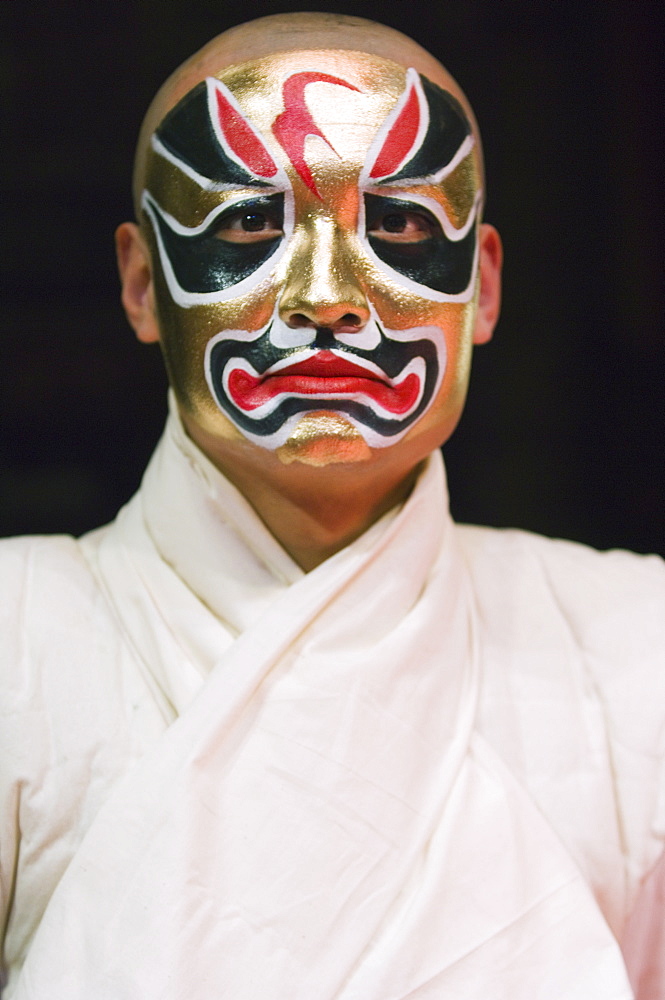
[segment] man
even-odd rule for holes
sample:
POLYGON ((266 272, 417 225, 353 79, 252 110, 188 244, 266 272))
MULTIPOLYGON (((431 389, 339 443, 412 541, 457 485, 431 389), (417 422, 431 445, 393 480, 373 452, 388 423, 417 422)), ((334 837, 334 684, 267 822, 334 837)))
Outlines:
POLYGON ((136 156, 137 225, 121 225, 117 239, 125 309, 139 339, 161 343, 172 387, 170 420, 139 493, 112 525, 84 538, 10 540, 3 554, 4 673, 2 887, 6 911, 6 998, 32 998, 461 998, 628 998, 632 995, 619 947, 663 849, 663 567, 659 561, 508 532, 456 527, 449 519, 439 445, 452 433, 463 406, 472 344, 489 340, 498 315, 501 248, 496 230, 481 222, 483 179, 479 135, 463 92, 435 60, 403 35, 359 19, 308 14, 263 19, 217 37, 167 81, 148 112, 136 156))

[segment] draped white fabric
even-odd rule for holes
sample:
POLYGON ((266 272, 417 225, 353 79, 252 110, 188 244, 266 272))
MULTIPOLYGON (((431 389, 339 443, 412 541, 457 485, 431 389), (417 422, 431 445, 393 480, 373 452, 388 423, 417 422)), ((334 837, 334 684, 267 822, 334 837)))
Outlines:
POLYGON ((523 787, 475 727, 480 677, 475 601, 454 526, 447 515, 443 466, 433 455, 409 500, 347 549, 306 575, 289 559, 235 490, 199 455, 173 420, 137 496, 110 529, 88 537, 83 548, 168 726, 113 790, 95 818, 47 907, 10 1000, 207 1000, 211 997, 340 1000, 462 1000, 624 1000, 632 996, 615 941, 581 873, 523 787))

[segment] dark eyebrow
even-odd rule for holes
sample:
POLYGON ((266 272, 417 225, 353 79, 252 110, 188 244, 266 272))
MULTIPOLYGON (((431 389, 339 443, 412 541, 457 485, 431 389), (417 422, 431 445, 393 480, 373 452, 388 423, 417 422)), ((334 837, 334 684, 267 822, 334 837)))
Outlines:
POLYGON ((264 188, 272 186, 245 170, 239 163, 227 156, 217 140, 209 115, 205 80, 192 89, 165 117, 154 133, 166 150, 179 161, 200 175, 214 182, 249 187, 264 188))

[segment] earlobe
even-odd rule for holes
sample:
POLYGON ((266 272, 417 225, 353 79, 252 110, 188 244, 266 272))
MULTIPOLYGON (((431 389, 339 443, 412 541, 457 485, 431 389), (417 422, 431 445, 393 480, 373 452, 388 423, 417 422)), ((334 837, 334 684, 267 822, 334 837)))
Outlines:
POLYGON ((501 239, 496 229, 489 224, 481 224, 479 234, 479 258, 480 292, 473 340, 474 344, 483 344, 490 340, 499 317, 501 301, 501 274, 503 255, 501 239))
POLYGON ((160 340, 159 328, 154 306, 151 263, 149 253, 137 224, 127 222, 120 225, 115 233, 117 258, 122 288, 121 299, 127 317, 139 340, 146 343, 156 342, 160 340))

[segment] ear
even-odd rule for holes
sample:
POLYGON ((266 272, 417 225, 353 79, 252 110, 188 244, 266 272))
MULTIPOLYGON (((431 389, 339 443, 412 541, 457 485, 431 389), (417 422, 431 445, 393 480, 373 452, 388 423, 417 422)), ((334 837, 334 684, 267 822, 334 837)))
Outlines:
POLYGON ((496 229, 489 224, 481 224, 479 234, 479 256, 480 290, 478 306, 473 340, 474 344, 483 344, 490 340, 500 312, 501 298, 501 273, 503 254, 501 239, 496 229))
POLYGON ((117 258, 122 288, 121 300, 128 319, 139 340, 146 343, 156 342, 160 340, 159 327, 155 310, 152 277, 152 269, 148 249, 137 225, 129 222, 120 225, 115 233, 117 258))

